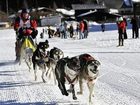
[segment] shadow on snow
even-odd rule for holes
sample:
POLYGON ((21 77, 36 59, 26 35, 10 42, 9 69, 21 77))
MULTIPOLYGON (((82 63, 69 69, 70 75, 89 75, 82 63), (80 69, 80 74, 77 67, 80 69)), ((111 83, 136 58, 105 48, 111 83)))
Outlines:
POLYGON ((8 60, 10 61, 5 61, 1 62, 0 60, 0 67, 3 66, 14 65, 18 63, 17 61, 13 60, 8 60))
POLYGON ((24 102, 26 103, 17 102, 17 100, 9 100, 7 101, 0 101, 0 105, 58 105, 54 102, 50 102, 49 104, 45 104, 44 102, 24 102))
POLYGON ((18 71, 8 71, 4 70, 6 71, 0 71, 0 76, 14 76, 16 75, 11 73, 16 73, 18 71))

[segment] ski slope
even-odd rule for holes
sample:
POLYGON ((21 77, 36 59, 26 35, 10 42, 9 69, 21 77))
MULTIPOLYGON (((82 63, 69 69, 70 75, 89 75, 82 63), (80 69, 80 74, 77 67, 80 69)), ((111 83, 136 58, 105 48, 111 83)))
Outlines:
MULTIPOLYGON (((83 40, 63 39, 55 38, 49 39, 50 46, 48 50, 54 47, 58 47, 64 51, 65 56, 73 56, 78 55, 84 53, 88 53, 92 55, 101 62, 100 73, 99 78, 96 83, 94 89, 95 93, 95 97, 93 97, 93 105, 140 105, 140 63, 139 65, 140 59, 140 39, 132 39, 131 28, 127 30, 128 35, 128 39, 124 41, 124 46, 120 47, 116 47, 118 44, 118 35, 117 30, 107 31, 103 33, 99 31, 97 32, 91 31, 88 38, 83 40)), ((46 77, 47 83, 43 83, 41 79, 41 71, 38 71, 38 80, 34 82, 34 74, 32 69, 29 73, 28 68, 23 62, 21 66, 15 62, 15 33, 13 29, 6 29, 4 30, 0 30, 0 105, 45 105, 43 104, 50 105, 88 105, 87 100, 88 102, 88 90, 85 82, 84 87, 84 95, 77 95, 78 99, 76 101, 72 100, 71 94, 68 96, 63 96, 60 91, 57 85, 54 85, 53 80, 49 80, 46 77)), ((78 84, 76 86, 76 91, 79 91, 78 84)), ((39 33, 43 30, 39 27, 39 33)), ((38 42, 42 40, 38 37, 38 42)), ((48 36, 45 36, 44 41, 48 36)))

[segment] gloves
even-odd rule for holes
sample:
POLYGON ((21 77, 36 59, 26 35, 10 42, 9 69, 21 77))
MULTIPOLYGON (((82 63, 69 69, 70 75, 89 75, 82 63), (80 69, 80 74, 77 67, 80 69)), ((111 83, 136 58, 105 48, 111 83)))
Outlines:
POLYGON ((20 28, 19 31, 19 35, 22 36, 31 36, 33 39, 36 38, 36 37, 38 33, 38 31, 33 28, 20 28))
POLYGON ((33 32, 31 29, 27 29, 26 32, 26 34, 32 35, 30 34, 33 32))
POLYGON ((33 31, 30 29, 24 29, 23 32, 24 35, 27 36, 31 35, 33 31))

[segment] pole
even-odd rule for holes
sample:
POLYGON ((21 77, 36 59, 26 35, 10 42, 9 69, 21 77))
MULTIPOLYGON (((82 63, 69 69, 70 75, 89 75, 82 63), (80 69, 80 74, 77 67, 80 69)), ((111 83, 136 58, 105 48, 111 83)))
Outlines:
POLYGON ((133 14, 135 18, 136 16, 136 5, 138 4, 134 3, 133 4, 133 14))
POLYGON ((7 16, 8 18, 9 14, 8 9, 9 11, 8 6, 8 0, 6 0, 6 8, 7 16))

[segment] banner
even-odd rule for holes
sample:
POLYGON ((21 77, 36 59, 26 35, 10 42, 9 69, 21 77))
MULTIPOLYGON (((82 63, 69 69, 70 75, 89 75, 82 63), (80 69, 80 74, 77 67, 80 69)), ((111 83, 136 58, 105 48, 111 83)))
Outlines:
POLYGON ((124 0, 122 7, 123 8, 132 8, 133 6, 132 0, 124 0))

